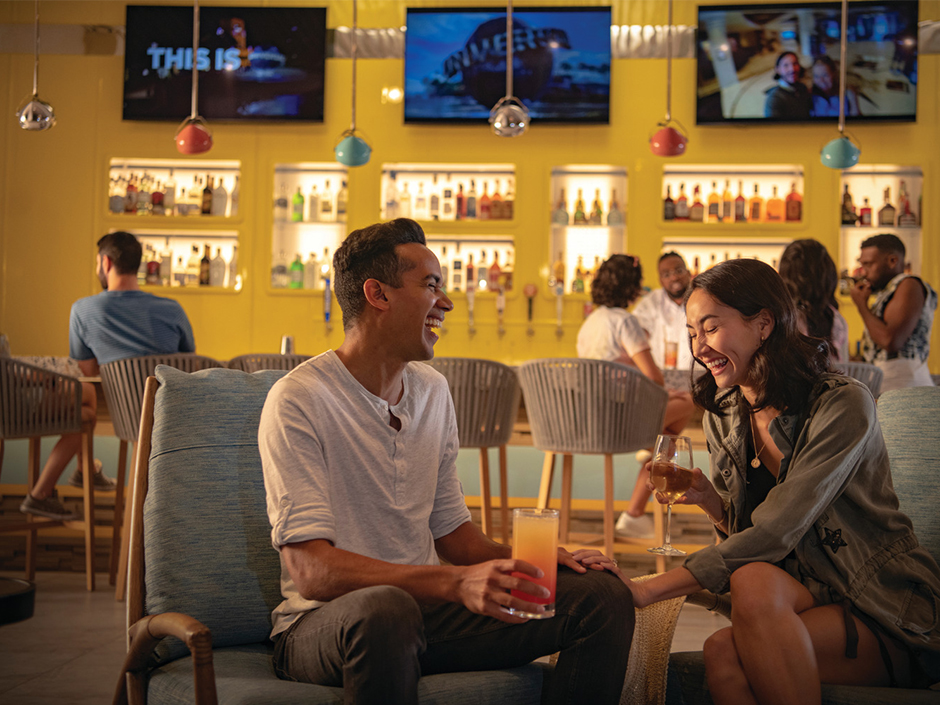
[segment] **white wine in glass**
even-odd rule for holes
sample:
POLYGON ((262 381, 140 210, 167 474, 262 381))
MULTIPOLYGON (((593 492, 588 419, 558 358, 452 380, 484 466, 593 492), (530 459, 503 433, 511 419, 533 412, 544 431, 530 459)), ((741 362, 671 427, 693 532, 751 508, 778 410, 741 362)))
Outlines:
POLYGON ((671 546, 671 507, 690 487, 693 479, 691 441, 687 436, 658 435, 652 459, 651 480, 657 492, 664 496, 668 501, 665 530, 665 540, 663 546, 647 549, 652 553, 669 556, 685 556, 685 552, 671 546))

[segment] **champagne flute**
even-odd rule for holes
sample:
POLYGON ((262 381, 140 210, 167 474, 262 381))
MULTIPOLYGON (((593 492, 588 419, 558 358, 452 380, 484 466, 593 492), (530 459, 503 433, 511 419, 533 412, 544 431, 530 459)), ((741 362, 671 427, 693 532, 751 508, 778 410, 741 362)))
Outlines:
POLYGON ((651 553, 669 556, 683 556, 687 553, 673 547, 670 542, 671 522, 671 508, 675 501, 689 489, 693 480, 691 441, 687 436, 658 435, 652 460, 651 480, 657 492, 665 496, 668 501, 665 530, 665 540, 663 546, 647 549, 651 553))

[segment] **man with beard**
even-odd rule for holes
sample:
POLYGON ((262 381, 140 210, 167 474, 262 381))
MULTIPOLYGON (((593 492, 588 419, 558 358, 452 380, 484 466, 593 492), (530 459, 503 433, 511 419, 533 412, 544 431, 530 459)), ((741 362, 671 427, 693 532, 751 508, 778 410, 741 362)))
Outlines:
MULTIPOLYGON (((662 288, 654 291, 642 298, 635 307, 634 314, 649 337, 651 353, 656 364, 662 369, 676 368, 687 372, 691 368, 692 358, 688 342, 684 298, 691 281, 691 275, 682 256, 673 250, 660 256, 658 263, 659 280, 662 288), (666 348, 676 346, 675 362, 671 359, 667 362, 666 348)), ((670 349, 670 358, 674 357, 670 349)))
MULTIPOLYGON (((99 375, 99 365, 126 358, 148 355, 195 351, 194 337, 188 318, 178 302, 140 291, 136 275, 142 258, 142 248, 136 236, 119 230, 104 236, 97 242, 96 273, 105 292, 78 300, 71 308, 69 328, 70 357, 76 360, 84 375, 90 377, 99 375)), ((74 514, 66 510, 55 496, 55 485, 71 459, 80 449, 81 433, 63 435, 51 452, 37 482, 20 506, 21 512, 61 520, 74 519, 74 514)), ((82 421, 95 421, 96 396, 93 384, 82 384, 82 421)), ((102 473, 100 461, 95 460, 94 486, 97 491, 114 491, 116 482, 102 473)), ((69 480, 70 486, 82 487, 82 462, 79 454, 77 468, 69 480)))
POLYGON ((897 236, 890 234, 879 234, 862 241, 859 262, 863 278, 851 289, 851 297, 865 325, 862 344, 864 360, 880 367, 884 373, 881 392, 901 388, 933 385, 927 364, 929 354, 931 329, 938 298, 936 292, 918 277, 905 273, 905 246, 897 236), (875 293, 875 300, 869 310, 868 298, 875 293))

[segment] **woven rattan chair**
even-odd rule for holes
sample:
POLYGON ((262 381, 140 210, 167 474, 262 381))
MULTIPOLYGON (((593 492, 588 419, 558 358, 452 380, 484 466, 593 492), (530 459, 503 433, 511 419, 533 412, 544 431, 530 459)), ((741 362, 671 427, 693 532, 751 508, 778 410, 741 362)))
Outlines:
POLYGON ((249 354, 235 357, 229 360, 226 366, 231 369, 239 370, 251 373, 261 370, 291 370, 311 357, 310 356, 297 354, 249 354))
POLYGON ((862 362, 846 362, 844 363, 838 363, 835 367, 841 373, 858 380, 867 386, 875 398, 879 397, 881 390, 883 375, 883 371, 875 365, 862 362))
MULTIPOLYGON (((157 365, 166 365, 188 372, 224 366, 220 362, 212 358, 190 353, 175 353, 127 358, 105 364, 100 367, 103 389, 116 436, 120 439, 115 506, 115 522, 121 522, 123 506, 127 451, 128 443, 136 445, 140 425, 141 409, 146 381, 153 373, 157 365)), ((116 599, 123 599, 126 583, 128 518, 124 517, 122 530, 113 534, 110 568, 110 582, 116 586, 116 599)), ((133 484, 133 476, 128 480, 133 484)))
MULTIPOLYGON (((548 507, 556 454, 564 455, 560 523, 560 543, 569 544, 573 454, 604 454, 604 517, 603 540, 605 553, 614 555, 614 518, 613 455, 651 447, 662 428, 668 394, 636 369, 614 362, 574 358, 554 358, 525 362, 518 370, 535 447, 546 453, 538 500, 539 507, 548 507)), ((622 546, 625 551, 637 549, 632 543, 622 546)), ((639 548, 644 552, 648 542, 639 548)))
POLYGON ((489 463, 489 448, 498 447, 499 463, 501 536, 504 543, 509 543, 508 495, 507 480, 507 447, 518 412, 521 392, 517 376, 512 368, 497 362, 467 358, 435 358, 428 363, 446 377, 454 401, 460 448, 480 448, 480 477, 483 532, 493 537, 492 508, 489 463))
MULTIPOLYGON (((31 491, 40 474, 40 441, 43 436, 82 432, 82 449, 84 468, 92 468, 94 459, 92 423, 83 424, 81 416, 82 391, 79 379, 56 373, 6 357, 0 357, 0 468, 2 465, 4 440, 29 439, 27 491, 31 491)), ((37 531, 45 528, 63 526, 83 529, 85 537, 86 585, 89 591, 95 588, 94 558, 95 554, 93 473, 85 471, 83 475, 84 516, 81 521, 59 521, 37 518, 28 514, 23 521, 5 522, 0 528, 0 532, 26 531, 26 574, 28 580, 34 580, 36 567, 37 531)))

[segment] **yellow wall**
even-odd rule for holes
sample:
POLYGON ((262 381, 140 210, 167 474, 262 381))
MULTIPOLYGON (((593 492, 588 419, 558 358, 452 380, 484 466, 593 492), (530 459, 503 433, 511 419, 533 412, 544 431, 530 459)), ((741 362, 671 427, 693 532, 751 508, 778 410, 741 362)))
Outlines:
MULTIPOLYGON (((490 295, 477 296, 476 336, 467 334, 465 300, 458 294, 437 354, 478 356, 513 361, 552 355, 572 355, 584 299, 566 301, 564 337, 555 337, 554 306, 542 274, 549 261, 550 170, 556 165, 593 163, 624 165, 628 171, 628 249, 646 263, 647 283, 655 288, 655 262, 663 238, 677 234, 661 222, 660 197, 663 160, 650 154, 646 140, 665 109, 665 60, 616 60, 613 65, 610 126, 563 127, 534 124, 527 136, 515 139, 498 139, 485 127, 403 126, 401 105, 381 104, 381 87, 402 84, 402 60, 363 60, 359 67, 359 125, 374 146, 372 161, 349 175, 349 228, 353 229, 378 220, 381 165, 385 162, 510 162, 516 164, 516 288, 507 301, 505 336, 497 336, 495 309, 490 295), (527 281, 539 284, 535 336, 525 335, 525 300, 520 290, 527 281)), ((121 121, 123 57, 42 55, 39 95, 55 106, 59 124, 46 133, 24 133, 11 116, 31 88, 32 55, 0 53, 0 152, 3 156, 0 192, 0 330, 10 337, 14 354, 67 354, 67 320, 73 300, 99 290, 93 271, 96 240, 117 220, 106 216, 108 164, 111 157, 178 158, 172 139, 176 124, 121 121)), ((206 158, 242 160, 240 262, 247 278, 242 293, 167 290, 165 294, 179 299, 193 322, 199 352, 223 359, 246 352, 276 352, 281 335, 294 334, 298 351, 314 354, 341 342, 340 324, 326 334, 320 297, 296 292, 273 292, 268 288, 271 244, 271 196, 275 163, 332 160, 335 141, 349 123, 350 61, 328 59, 326 117, 320 126, 214 124, 215 145, 206 158)), ((820 165, 818 150, 836 134, 833 127, 695 127, 694 122, 695 59, 674 62, 673 114, 690 130, 689 151, 679 162, 699 164, 798 163, 805 167, 803 225, 785 232, 824 241, 835 257, 838 250, 839 174, 820 165)), ((920 166, 924 174, 923 276, 936 287, 940 282, 940 222, 931 205, 940 202, 937 144, 940 140, 940 56, 926 55, 919 61, 918 122, 853 127, 865 164, 891 163, 920 166)), ((124 2, 45 2, 40 7, 43 23, 124 25, 124 2)), ((433 3, 361 0, 359 17, 363 28, 403 25, 406 6, 433 3)), ((614 22, 628 24, 666 24, 666 2, 614 2, 614 22)), ((32 23, 32 3, 0 1, 0 23, 32 23)), ((352 23, 349 1, 327 1, 329 27, 352 23)), ((675 24, 695 25, 696 3, 676 2, 675 24)), ((850 323, 852 341, 861 335, 861 322, 847 299, 842 308, 850 323)), ((939 0, 921 0, 920 19, 940 19, 939 0)), ((940 326, 934 326, 931 370, 940 373, 940 326)), ((300 2, 235 2, 219 4, 296 5, 300 2)), ((761 235, 760 229, 747 226, 747 236, 761 235)), ((126 227, 156 227, 136 220, 126 227)))

